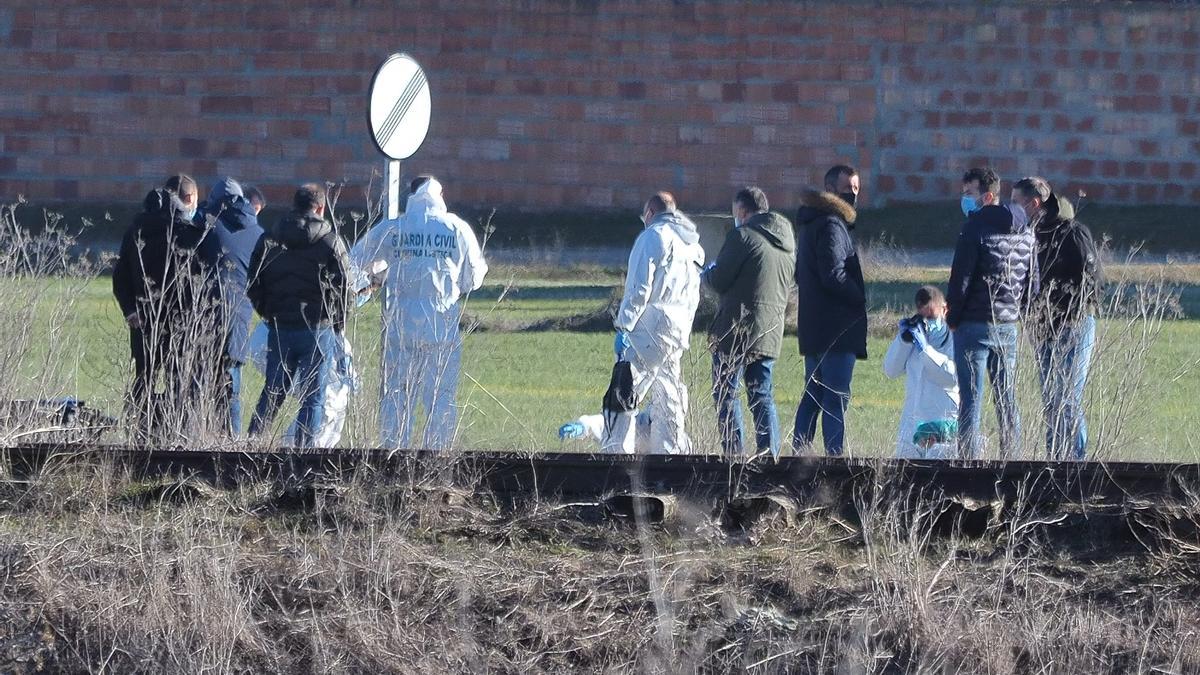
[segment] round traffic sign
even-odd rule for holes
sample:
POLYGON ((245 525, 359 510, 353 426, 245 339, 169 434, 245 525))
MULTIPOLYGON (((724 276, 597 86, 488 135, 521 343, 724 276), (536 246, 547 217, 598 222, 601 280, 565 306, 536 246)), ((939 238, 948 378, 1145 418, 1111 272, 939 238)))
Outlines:
POLYGON ((416 61, 405 53, 392 54, 377 69, 371 85, 368 104, 368 122, 374 141, 382 153, 392 159, 399 160, 406 159, 417 151, 427 135, 431 113, 430 91, 425 74, 416 61))

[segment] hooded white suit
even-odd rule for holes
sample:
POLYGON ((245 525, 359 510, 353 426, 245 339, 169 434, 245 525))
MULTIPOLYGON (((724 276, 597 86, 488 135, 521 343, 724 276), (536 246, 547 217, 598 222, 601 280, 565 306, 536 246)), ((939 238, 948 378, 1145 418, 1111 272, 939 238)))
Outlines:
POLYGON ((955 457, 957 448, 954 443, 938 444, 925 450, 912 443, 917 426, 925 422, 957 418, 959 403, 959 391, 953 355, 953 335, 946 330, 942 337, 928 336, 929 344, 923 352, 911 343, 904 342, 897 334, 885 354, 883 365, 885 375, 892 380, 906 374, 905 398, 896 440, 896 456, 900 458, 919 459, 939 459, 955 457))
POLYGON ((488 269, 476 236, 467 222, 447 210, 440 183, 431 177, 408 198, 406 210, 398 219, 381 221, 351 251, 352 260, 362 269, 375 260, 384 259, 389 265, 383 300, 383 368, 380 421, 383 448, 409 448, 414 414, 418 396, 428 415, 423 447, 441 450, 450 447, 457 424, 455 394, 461 366, 461 341, 459 333, 460 296, 481 286, 488 269))
MULTIPOLYGON (((648 451, 654 453, 690 453, 690 442, 684 429, 688 400, 681 369, 681 357, 690 344, 690 334, 700 296, 700 276, 705 256, 695 225, 679 211, 666 211, 655 215, 637 239, 630 254, 624 296, 614 324, 616 329, 628 332, 630 348, 625 355, 631 366, 635 399, 646 403, 644 413, 620 413, 609 420, 601 440, 604 451, 631 454, 637 450, 638 428, 646 425, 637 418, 648 419, 648 451)), ((594 419, 583 418, 585 427, 594 426, 594 419)))

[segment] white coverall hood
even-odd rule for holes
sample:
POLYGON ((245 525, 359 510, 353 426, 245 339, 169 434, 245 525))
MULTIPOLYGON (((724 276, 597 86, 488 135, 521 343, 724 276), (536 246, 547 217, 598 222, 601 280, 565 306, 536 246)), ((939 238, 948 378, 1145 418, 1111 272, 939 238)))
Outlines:
POLYGON ((905 374, 905 397, 896 440, 896 456, 901 458, 920 459, 949 459, 956 455, 955 443, 937 445, 924 450, 912 442, 917 425, 925 422, 956 418, 959 405, 959 392, 953 355, 953 335, 947 331, 944 342, 937 344, 931 337, 929 346, 923 351, 918 351, 913 344, 905 342, 896 335, 885 355, 883 365, 885 375, 893 379, 905 374))

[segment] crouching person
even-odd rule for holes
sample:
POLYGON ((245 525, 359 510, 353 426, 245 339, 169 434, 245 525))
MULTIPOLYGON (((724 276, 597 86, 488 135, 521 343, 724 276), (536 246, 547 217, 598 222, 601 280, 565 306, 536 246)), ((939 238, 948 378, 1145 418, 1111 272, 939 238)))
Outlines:
POLYGON ((892 379, 905 375, 905 397, 896 444, 896 456, 902 458, 937 459, 955 457, 955 438, 941 439, 928 432, 929 425, 957 420, 959 404, 959 390, 953 354, 953 337, 946 324, 947 304, 941 291, 934 286, 923 286, 917 292, 915 299, 917 314, 900 322, 898 332, 885 354, 883 366, 885 375, 892 379))
POLYGON ((322 427, 324 408, 321 395, 328 383, 344 325, 349 297, 350 265, 346 245, 333 226, 325 220, 325 190, 316 184, 306 184, 295 195, 293 212, 281 220, 259 240, 251 259, 251 279, 247 291, 254 308, 268 325, 268 345, 265 384, 250 425, 249 434, 256 437, 270 425, 289 391, 295 387, 301 401, 295 440, 298 447, 313 447, 316 432, 322 427))

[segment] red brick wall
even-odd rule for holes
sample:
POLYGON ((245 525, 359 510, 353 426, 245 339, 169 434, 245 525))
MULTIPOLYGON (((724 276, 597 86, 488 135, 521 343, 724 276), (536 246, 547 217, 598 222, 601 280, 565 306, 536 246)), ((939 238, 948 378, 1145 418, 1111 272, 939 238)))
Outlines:
POLYGON ((860 166, 870 201, 954 198, 957 177, 966 165, 991 162, 1007 179, 1034 172, 1108 202, 1200 202, 1200 10, 1180 3, 1083 3, 1066 5, 902 2, 668 2, 568 0, 352 0, 162 3, 149 0, 6 0, 0 10, 0 197, 45 200, 134 200, 173 170, 189 171, 205 181, 225 173, 263 184, 276 201, 301 179, 349 180, 354 194, 381 163, 365 129, 365 93, 374 67, 391 51, 409 51, 425 65, 431 83, 435 116, 429 139, 405 170, 442 174, 456 203, 529 208, 630 207, 656 188, 674 188, 686 207, 725 207, 735 186, 756 182, 784 204, 837 160, 860 166))

